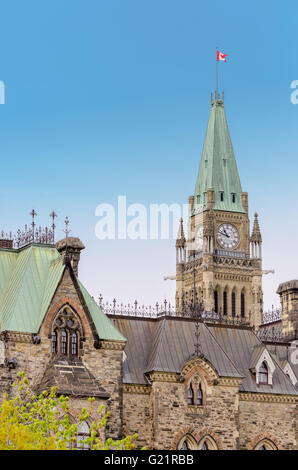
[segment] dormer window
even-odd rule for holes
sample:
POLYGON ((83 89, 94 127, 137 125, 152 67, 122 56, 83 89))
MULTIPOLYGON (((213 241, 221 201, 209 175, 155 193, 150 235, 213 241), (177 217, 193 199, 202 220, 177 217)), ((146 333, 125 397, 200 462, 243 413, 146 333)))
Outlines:
POLYGON ((221 202, 224 201, 224 193, 222 190, 220 193, 220 200, 221 202))
POLYGON ((255 375, 256 385, 273 385, 273 375, 276 368, 275 364, 271 356, 265 346, 259 345, 257 344, 254 349, 252 356, 252 360, 249 368, 251 372, 255 375))
POLYGON ((268 368, 265 362, 262 362, 262 363, 259 369, 259 384, 268 384, 268 368))
POLYGON ((234 193, 232 193, 232 203, 235 203, 236 201, 236 194, 234 193))

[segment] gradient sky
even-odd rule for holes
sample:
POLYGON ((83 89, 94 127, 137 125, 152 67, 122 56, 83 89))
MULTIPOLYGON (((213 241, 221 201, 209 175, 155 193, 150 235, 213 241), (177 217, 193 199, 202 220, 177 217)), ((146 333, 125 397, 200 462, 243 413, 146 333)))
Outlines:
POLYGON ((0 106, 0 193, 1 229, 14 231, 30 221, 29 213, 34 207, 40 224, 47 224, 53 207, 58 214, 57 235, 61 239, 65 215, 70 217, 72 235, 81 237, 86 246, 80 265, 80 278, 96 299, 101 292, 105 299, 145 303, 174 298, 175 286, 173 281, 163 281, 163 275, 175 273, 175 241, 114 240, 100 242, 95 235, 95 207, 101 203, 116 203, 118 195, 126 195, 128 203, 186 203, 189 195, 193 193, 208 119, 211 92, 215 87, 215 46, 229 55, 227 64, 220 64, 220 89, 224 89, 226 111, 243 190, 249 193, 250 215, 258 211, 263 238, 263 269, 275 268, 276 274, 264 276, 265 306, 279 303, 275 293, 278 283, 297 277, 298 253, 297 247, 298 153, 297 133, 298 107, 290 103, 290 83, 298 78, 298 6, 296 1, 278 2, 253 0, 247 3, 233 1, 204 3, 193 0, 124 0, 0 0, 0 78, 6 85, 6 104, 0 106))

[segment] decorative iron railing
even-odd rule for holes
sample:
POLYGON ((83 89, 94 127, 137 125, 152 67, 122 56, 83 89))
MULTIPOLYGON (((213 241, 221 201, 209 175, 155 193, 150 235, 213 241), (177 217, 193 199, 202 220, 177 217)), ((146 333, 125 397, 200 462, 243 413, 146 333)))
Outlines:
POLYGON ((136 301, 131 304, 118 303, 115 298, 111 303, 102 301, 104 296, 100 295, 99 300, 99 306, 106 315, 111 316, 127 316, 131 317, 156 319, 164 316, 200 319, 204 321, 224 324, 229 325, 236 325, 248 326, 249 324, 248 319, 240 316, 231 317, 225 316, 213 311, 200 310, 196 312, 191 306, 176 310, 172 306, 170 302, 165 301, 160 303, 158 302, 153 306, 147 306, 140 304, 136 301))
POLYGON ((272 309, 263 313, 263 324, 266 324, 276 322, 281 320, 282 318, 282 309, 280 308, 276 308, 273 306, 272 305, 272 309))
POLYGON ((18 230, 13 237, 12 233, 6 234, 2 231, 0 234, 0 238, 2 241, 2 245, 4 248, 4 240, 6 243, 7 247, 18 249, 23 247, 32 243, 43 244, 55 244, 54 231, 46 227, 44 228, 39 227, 33 231, 33 229, 29 229, 26 225, 24 231, 18 230))

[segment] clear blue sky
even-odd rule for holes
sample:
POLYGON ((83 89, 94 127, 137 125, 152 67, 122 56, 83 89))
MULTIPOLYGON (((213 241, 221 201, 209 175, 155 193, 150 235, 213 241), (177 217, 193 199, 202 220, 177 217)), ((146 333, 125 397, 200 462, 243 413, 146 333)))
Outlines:
POLYGON ((215 87, 215 46, 229 55, 227 64, 220 64, 220 88, 224 88, 227 115, 243 189, 248 192, 251 215, 258 210, 264 243, 264 268, 276 268, 276 274, 264 278, 265 304, 278 303, 274 293, 279 282, 297 277, 298 256, 297 251, 298 226, 297 209, 298 189, 297 178, 298 168, 297 135, 298 107, 290 103, 290 83, 298 77, 298 6, 296 1, 211 2, 164 0, 146 2, 141 0, 0 0, 0 79, 6 84, 6 104, 0 106, 0 190, 1 228, 12 231, 30 221, 29 213, 34 206, 39 215, 38 222, 44 225, 52 208, 58 213, 58 234, 62 237, 63 221, 66 215, 70 216, 72 234, 80 237, 86 245, 80 268, 81 279, 96 298, 101 292, 107 300, 115 296, 124 301, 154 302, 165 297, 174 299, 174 282, 161 280, 164 274, 175 274, 175 249, 172 241, 98 241, 95 236, 95 207, 102 202, 115 203, 118 195, 126 195, 129 203, 185 203, 194 188, 209 111, 210 93, 215 87))

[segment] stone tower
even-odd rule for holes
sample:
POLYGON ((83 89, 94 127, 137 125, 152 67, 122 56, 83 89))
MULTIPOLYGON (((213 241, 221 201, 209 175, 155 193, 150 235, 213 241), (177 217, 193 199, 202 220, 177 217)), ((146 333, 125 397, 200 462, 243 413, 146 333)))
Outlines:
MULTIPOLYGON (((225 113, 223 96, 216 93, 214 100, 211 94, 211 106, 208 125, 194 194, 189 199, 188 239, 186 243, 186 254, 177 256, 176 277, 176 308, 178 312, 191 302, 193 294, 194 267, 195 271, 196 294, 199 301, 203 302, 205 310, 214 311, 227 319, 238 318, 258 328, 262 320, 262 238, 256 213, 251 237, 248 210, 248 196, 242 189, 225 113)), ((178 253, 184 252, 183 230, 180 226, 176 247, 178 253)))
POLYGON ((289 341, 298 340, 298 280, 293 280, 280 284, 278 287, 277 292, 280 296, 281 303, 282 309, 282 335, 285 341, 289 341))

